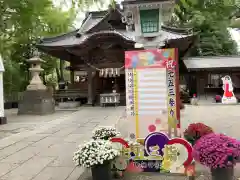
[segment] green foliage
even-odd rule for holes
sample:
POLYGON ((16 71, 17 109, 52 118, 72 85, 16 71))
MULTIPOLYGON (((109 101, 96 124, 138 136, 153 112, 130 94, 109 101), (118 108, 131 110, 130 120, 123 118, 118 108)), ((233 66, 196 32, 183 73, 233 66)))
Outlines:
MULTIPOLYGON (((8 94, 14 91, 20 91, 24 90, 29 80, 29 74, 28 70, 29 66, 26 60, 32 57, 35 43, 39 41, 40 38, 59 35, 68 31, 73 28, 73 22, 76 16, 76 11, 73 7, 67 11, 64 11, 60 8, 54 7, 51 0, 43 0, 39 1, 27 0, 0 0, 0 52, 5 60, 4 63, 6 71, 4 74, 4 90, 6 94, 8 94)), ((55 72, 55 68, 58 66, 56 58, 43 54, 42 58, 45 62, 43 66, 45 70, 43 74, 46 76, 55 72)))
POLYGON ((196 56, 209 56, 228 55, 232 55, 237 54, 236 44, 231 38, 227 28, 230 26, 231 20, 232 15, 236 12, 237 8, 235 0, 184 0, 180 0, 178 4, 176 5, 174 13, 170 23, 174 26, 184 28, 188 27, 192 27, 194 33, 198 33, 199 37, 199 41, 192 50, 191 55, 196 56))
POLYGON ((102 7, 105 6, 107 4, 108 4, 113 8, 115 8, 116 2, 115 0, 106 0, 108 1, 104 0, 78 0, 76 1, 72 0, 72 4, 75 6, 76 6, 82 10, 86 10, 89 9, 94 6, 99 8, 100 9, 104 8, 102 7))

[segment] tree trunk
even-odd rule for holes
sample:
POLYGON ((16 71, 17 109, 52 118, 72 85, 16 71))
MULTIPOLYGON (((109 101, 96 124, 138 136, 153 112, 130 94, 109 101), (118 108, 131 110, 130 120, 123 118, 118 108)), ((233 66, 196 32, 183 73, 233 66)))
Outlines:
POLYGON ((60 82, 60 72, 58 67, 55 68, 57 77, 57 82, 60 82))

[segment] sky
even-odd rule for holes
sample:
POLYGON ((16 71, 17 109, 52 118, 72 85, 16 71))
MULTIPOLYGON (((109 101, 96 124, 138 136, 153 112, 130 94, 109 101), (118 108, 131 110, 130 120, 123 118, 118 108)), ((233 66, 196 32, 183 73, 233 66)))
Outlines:
POLYGON ((233 39, 237 42, 238 46, 238 49, 240 53, 240 30, 234 29, 230 29, 230 33, 233 39))
MULTIPOLYGON (((229 29, 229 31, 233 39, 237 42, 239 51, 240 53, 240 30, 233 29, 229 29)), ((64 2, 65 6, 61 6, 64 7, 62 8, 68 10, 70 6, 71 8, 71 4, 70 2, 72 1, 64 0, 53 0, 53 1, 56 6, 60 6, 64 2)), ((85 16, 85 12, 79 12, 75 22, 75 26, 76 28, 80 28, 82 20, 83 20, 85 16)), ((105 9, 107 8, 109 3, 110 3, 110 0, 106 0, 105 3, 102 8, 105 9)), ((99 10, 97 6, 92 6, 89 11, 95 11, 99 10)), ((117 0, 118 3, 120 3, 123 1, 121 0, 117 0)))

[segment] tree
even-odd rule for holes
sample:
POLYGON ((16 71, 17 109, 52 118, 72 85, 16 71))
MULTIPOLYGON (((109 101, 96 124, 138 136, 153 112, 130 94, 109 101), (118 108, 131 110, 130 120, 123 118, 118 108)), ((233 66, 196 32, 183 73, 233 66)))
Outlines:
MULTIPOLYGON (((4 62, 6 71, 4 75, 4 87, 5 93, 9 94, 15 91, 24 91, 29 79, 29 74, 28 70, 29 66, 26 60, 32 57, 33 52, 35 49, 35 44, 40 38, 48 36, 54 36, 69 31, 73 24, 76 14, 75 8, 71 8, 67 11, 63 11, 59 8, 54 7, 51 0, 31 1, 33 0, 0 0, 0 52, 5 60, 4 62)), ((44 54, 43 58, 46 62, 44 65, 45 70, 43 74, 46 76, 49 74, 53 73, 58 65, 56 59, 44 54)))
POLYGON ((78 1, 73 1, 72 3, 73 5, 78 7, 82 10, 84 10, 88 9, 93 6, 95 6, 101 8, 106 5, 106 3, 113 7, 114 9, 116 2, 115 0, 107 0, 109 1, 103 0, 76 0, 78 1))
POLYGON ((209 56, 228 55, 232 55, 237 54, 236 42, 232 40, 230 35, 228 31, 228 27, 230 26, 230 20, 232 16, 236 11, 236 2, 233 0, 180 0, 178 4, 176 5, 173 16, 169 24, 177 27, 186 28, 193 27, 193 32, 198 34, 199 38, 199 41, 192 50, 191 53, 192 56, 209 56))

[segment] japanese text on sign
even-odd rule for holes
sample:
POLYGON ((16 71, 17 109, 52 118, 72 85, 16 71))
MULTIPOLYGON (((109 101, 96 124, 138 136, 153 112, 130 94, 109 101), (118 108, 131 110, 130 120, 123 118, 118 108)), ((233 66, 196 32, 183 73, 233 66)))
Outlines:
POLYGON ((134 116, 134 84, 133 80, 134 80, 133 76, 133 72, 129 71, 131 72, 128 72, 128 85, 127 83, 128 89, 128 97, 129 103, 128 101, 129 105, 129 111, 131 116, 134 116))

